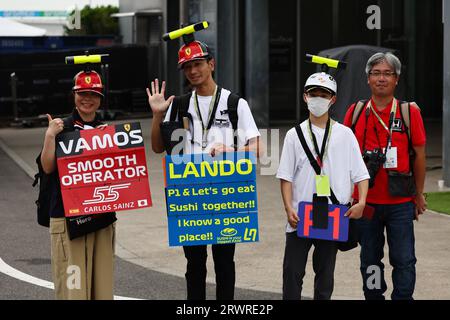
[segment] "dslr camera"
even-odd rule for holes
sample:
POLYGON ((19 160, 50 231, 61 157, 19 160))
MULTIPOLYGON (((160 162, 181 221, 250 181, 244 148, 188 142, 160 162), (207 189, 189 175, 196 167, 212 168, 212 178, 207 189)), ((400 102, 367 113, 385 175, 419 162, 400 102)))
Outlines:
POLYGON ((370 176, 369 187, 369 188, 373 188, 377 174, 386 161, 386 156, 381 149, 375 149, 371 151, 366 150, 363 154, 363 158, 365 162, 370 176))

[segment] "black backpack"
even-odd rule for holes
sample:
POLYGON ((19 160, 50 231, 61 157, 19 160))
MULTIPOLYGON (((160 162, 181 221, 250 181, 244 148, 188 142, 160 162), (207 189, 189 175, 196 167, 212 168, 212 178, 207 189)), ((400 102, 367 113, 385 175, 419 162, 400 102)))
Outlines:
POLYGON ((43 170, 40 159, 41 154, 39 154, 36 161, 38 168, 38 173, 35 174, 35 179, 32 185, 34 188, 39 182, 39 194, 38 198, 35 202, 37 207, 37 220, 38 224, 45 227, 49 227, 50 219, 50 210, 51 184, 51 180, 54 179, 53 174, 47 175, 43 170))
MULTIPOLYGON (((170 117, 170 121, 161 123, 161 130, 164 143, 167 154, 171 154, 172 150, 177 144, 181 142, 181 137, 179 141, 171 141, 172 134, 175 130, 183 128, 183 118, 188 118, 192 125, 193 123, 192 116, 188 112, 192 92, 184 95, 175 97, 172 103, 172 107, 170 117)), ((237 131, 238 121, 238 105, 240 98, 240 96, 234 93, 230 93, 227 102, 227 110, 230 121, 232 125, 233 131, 237 131)), ((234 147, 237 151, 237 137, 235 134, 234 139, 234 147)))
MULTIPOLYGON (((38 224, 45 227, 49 227, 50 223, 50 202, 52 194, 52 187, 51 189, 52 182, 56 183, 57 178, 56 175, 56 171, 50 174, 46 174, 42 168, 41 159, 41 154, 40 152, 36 159, 36 163, 38 167, 38 171, 35 175, 35 179, 32 185, 34 188, 39 182, 39 194, 38 198, 35 202, 37 207, 37 220, 38 224)), ((73 131, 73 120, 72 115, 68 117, 63 119, 64 123, 64 129, 62 133, 73 131)))

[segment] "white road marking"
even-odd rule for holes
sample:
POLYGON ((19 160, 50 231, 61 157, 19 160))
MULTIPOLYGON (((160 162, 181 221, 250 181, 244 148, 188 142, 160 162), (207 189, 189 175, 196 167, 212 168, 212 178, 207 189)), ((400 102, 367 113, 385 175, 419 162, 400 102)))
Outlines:
POLYGON ((0 258, 0 272, 5 274, 13 278, 32 284, 43 287, 49 289, 54 290, 54 284, 51 282, 40 279, 22 272, 12 267, 7 264, 0 258))
MULTIPOLYGON (((22 272, 10 266, 6 263, 0 257, 0 272, 18 280, 25 282, 42 287, 49 289, 54 290, 54 284, 51 282, 37 278, 28 274, 22 272)), ((143 300, 141 299, 118 296, 114 296, 114 300, 143 300)))

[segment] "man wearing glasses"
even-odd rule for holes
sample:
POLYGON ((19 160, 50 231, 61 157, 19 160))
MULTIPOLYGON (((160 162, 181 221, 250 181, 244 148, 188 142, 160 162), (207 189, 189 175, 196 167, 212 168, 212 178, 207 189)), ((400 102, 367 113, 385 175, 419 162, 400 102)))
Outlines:
MULTIPOLYGON (((350 107, 343 123, 354 130, 371 178, 367 198, 367 204, 375 208, 372 219, 364 218, 357 221, 361 251, 360 256, 364 295, 367 300, 383 299, 387 288, 384 276, 384 265, 382 261, 384 254, 385 228, 389 247, 389 261, 393 268, 392 279, 394 288, 390 298, 394 300, 413 299, 416 276, 415 265, 416 263, 414 229, 413 221, 426 211, 426 200, 424 194, 425 168, 425 153, 426 135, 419 107, 414 103, 407 103, 397 100, 394 96, 401 72, 401 61, 391 53, 377 53, 368 60, 366 68, 368 83, 372 93, 371 100, 362 101, 350 107), (380 271, 381 278, 376 281, 373 276, 375 271, 380 271)), ((355 190, 353 198, 358 199, 358 190, 355 190)))

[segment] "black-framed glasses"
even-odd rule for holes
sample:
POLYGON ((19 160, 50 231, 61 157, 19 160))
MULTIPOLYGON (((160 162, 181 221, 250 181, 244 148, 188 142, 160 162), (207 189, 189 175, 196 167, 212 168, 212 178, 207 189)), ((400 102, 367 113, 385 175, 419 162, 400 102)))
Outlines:
POLYGON ((379 78, 382 76, 386 77, 384 78, 389 78, 395 76, 396 74, 396 72, 390 71, 383 72, 377 71, 372 71, 368 73, 370 74, 369 75, 374 77, 379 78))

